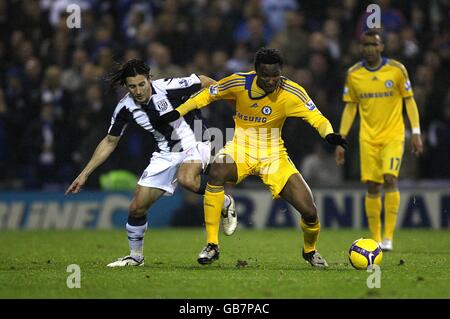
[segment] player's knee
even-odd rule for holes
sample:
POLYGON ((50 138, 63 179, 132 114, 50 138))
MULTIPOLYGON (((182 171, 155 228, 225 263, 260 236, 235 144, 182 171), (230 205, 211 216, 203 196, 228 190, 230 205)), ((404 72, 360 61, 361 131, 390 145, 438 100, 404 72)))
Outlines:
POLYGON ((187 172, 179 172, 179 173, 177 176, 178 183, 185 188, 191 190, 191 191, 195 191, 197 190, 199 186, 195 179, 196 178, 187 172))
POLYGON ((385 188, 396 188, 397 186, 397 178, 395 176, 391 175, 385 175, 384 178, 384 184, 385 188))
POLYGON ((226 174, 227 174, 225 165, 217 163, 213 163, 210 168, 208 175, 208 182, 214 185, 221 185, 225 184, 226 178, 226 174))
POLYGON ((135 201, 134 201, 130 204, 129 209, 129 215, 136 218, 142 217, 146 214, 149 207, 147 207, 135 201))
POLYGON ((314 203, 310 203, 310 204, 304 206, 301 213, 302 217, 303 220, 308 223, 314 223, 316 222, 318 217, 316 205, 314 203))
POLYGON ((381 190, 382 185, 378 183, 370 182, 368 182, 367 185, 368 189, 368 193, 371 194, 376 195, 374 194, 379 194, 381 190))

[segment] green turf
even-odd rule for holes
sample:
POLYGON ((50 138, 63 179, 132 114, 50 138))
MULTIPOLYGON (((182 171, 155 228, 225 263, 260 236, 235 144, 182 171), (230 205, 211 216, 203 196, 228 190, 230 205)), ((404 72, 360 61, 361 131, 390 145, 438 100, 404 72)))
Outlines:
POLYGON ((107 269, 106 264, 128 253, 128 245, 125 231, 28 231, 24 232, 0 231, 0 298, 323 298, 450 298, 450 233, 446 231, 397 230, 394 252, 384 254, 382 266, 381 288, 367 289, 366 281, 370 273, 354 270, 347 261, 346 252, 353 240, 368 234, 364 231, 350 230, 322 230, 318 248, 331 266, 326 270, 315 270, 300 258, 301 236, 300 231, 292 229, 259 231, 240 229, 231 237, 221 236, 221 259, 210 266, 197 265, 196 257, 204 243, 204 229, 171 229, 167 230, 151 230, 147 232, 145 246, 146 266, 121 269, 107 269), (69 289, 66 285, 68 264, 78 264, 81 269, 81 289, 69 289), (237 268, 238 260, 240 264, 248 264, 237 268))

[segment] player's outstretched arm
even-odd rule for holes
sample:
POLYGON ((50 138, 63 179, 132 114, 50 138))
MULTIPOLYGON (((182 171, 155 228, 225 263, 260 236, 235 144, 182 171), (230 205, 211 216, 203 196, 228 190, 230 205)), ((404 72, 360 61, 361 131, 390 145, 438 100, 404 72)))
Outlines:
POLYGON ((196 109, 200 109, 210 104, 214 99, 212 98, 208 89, 204 89, 190 98, 186 102, 182 104, 175 109, 162 115, 158 119, 158 124, 166 124, 175 121, 179 118, 196 109))
POLYGON ((67 189, 65 194, 74 194, 79 192, 91 173, 109 157, 116 147, 120 138, 120 136, 107 135, 99 144, 95 150, 90 160, 83 170, 67 189))

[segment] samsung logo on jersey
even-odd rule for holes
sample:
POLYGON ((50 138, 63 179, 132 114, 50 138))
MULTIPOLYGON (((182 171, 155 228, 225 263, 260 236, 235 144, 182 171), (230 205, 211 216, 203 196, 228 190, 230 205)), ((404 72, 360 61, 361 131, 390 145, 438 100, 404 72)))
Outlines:
POLYGON ((240 119, 246 121, 254 122, 259 123, 266 123, 267 119, 266 117, 250 116, 241 114, 240 112, 237 112, 236 116, 240 119))
POLYGON ((368 98, 377 98, 390 97, 394 96, 394 95, 393 91, 390 91, 386 92, 373 92, 363 93, 359 94, 359 98, 361 99, 368 98))

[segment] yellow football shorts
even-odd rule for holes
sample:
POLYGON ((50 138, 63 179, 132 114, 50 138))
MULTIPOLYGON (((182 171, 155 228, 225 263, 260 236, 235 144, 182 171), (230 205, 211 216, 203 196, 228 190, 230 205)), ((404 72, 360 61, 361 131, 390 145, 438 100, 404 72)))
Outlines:
POLYGON ((248 176, 251 175, 259 176, 264 184, 268 186, 274 199, 279 198, 280 193, 286 184, 290 176, 299 172, 292 162, 284 148, 277 152, 271 152, 271 154, 264 154, 264 150, 252 150, 240 145, 234 141, 229 141, 218 153, 215 159, 224 158, 220 156, 227 155, 232 158, 236 165, 238 178, 236 184, 240 183, 244 179, 248 176))
POLYGON ((384 144, 373 144, 366 141, 360 141, 360 151, 361 173, 361 181, 365 182, 368 181, 376 182, 382 184, 384 183, 384 175, 389 174, 398 177, 400 169, 404 148, 404 140, 394 140, 384 144))

